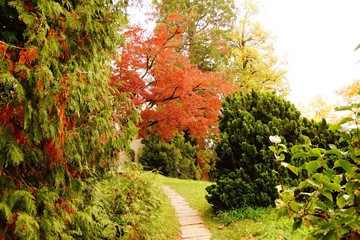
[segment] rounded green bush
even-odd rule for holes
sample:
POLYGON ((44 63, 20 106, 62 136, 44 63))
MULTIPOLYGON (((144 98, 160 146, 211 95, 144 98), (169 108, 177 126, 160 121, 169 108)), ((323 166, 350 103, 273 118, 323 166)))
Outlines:
MULTIPOLYGON (((295 185, 297 181, 293 173, 279 167, 274 160, 274 154, 268 149, 272 144, 269 139, 272 134, 281 136, 282 143, 286 144, 289 148, 300 141, 302 134, 309 136, 315 145, 326 146, 337 139, 336 135, 328 130, 328 126, 325 120, 319 123, 301 117, 300 112, 288 101, 270 93, 258 93, 253 91, 248 93, 236 92, 226 98, 222 105, 222 115, 219 120, 221 139, 217 144, 215 149, 218 156, 215 172, 215 184, 208 187, 207 201, 217 209, 226 209, 237 208, 245 206, 260 207, 273 206, 278 194, 275 187, 280 184, 279 173, 283 176, 284 184, 295 185)), ((297 166, 306 159, 298 159, 290 164, 297 166)))

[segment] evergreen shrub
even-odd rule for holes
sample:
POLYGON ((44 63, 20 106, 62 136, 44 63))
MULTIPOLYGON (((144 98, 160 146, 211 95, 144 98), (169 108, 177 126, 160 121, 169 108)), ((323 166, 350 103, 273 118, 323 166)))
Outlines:
MULTIPOLYGON (((111 63, 119 46, 125 41, 121 33, 127 22, 125 13, 126 5, 123 1, 83 0, 59 0, 36 1, 9 0, 0 2, 0 177, 0 239, 97 239, 102 233, 95 224, 106 224, 112 220, 103 215, 104 222, 95 221, 95 213, 100 210, 94 208, 86 212, 90 204, 84 196, 90 180, 101 181, 103 175, 113 168, 118 157, 119 149, 125 149, 136 132, 135 125, 137 114, 134 110, 127 93, 116 91, 110 83, 110 79, 112 67, 111 63)), ((95 181, 92 186, 97 186, 95 181)))
MULTIPOLYGON (((216 152, 218 156, 215 172, 215 183, 207 188, 208 194, 205 198, 217 209, 229 209, 249 206, 254 207, 261 207, 274 206, 274 202, 278 195, 276 187, 279 183, 279 173, 283 176, 282 181, 288 185, 294 185, 298 181, 293 173, 282 168, 274 161, 274 155, 269 149, 270 144, 269 135, 280 135, 283 143, 290 147, 300 141, 302 133, 308 135, 315 145, 326 146, 330 143, 334 143, 337 137, 334 133, 327 130, 328 126, 325 120, 318 123, 301 117, 300 113, 293 104, 271 93, 258 93, 253 91, 248 93, 237 92, 227 97, 223 103, 222 114, 219 120, 221 139, 216 146, 216 152)), ((297 166, 301 165, 305 159, 299 158, 290 163, 297 166)))
POLYGON ((197 147, 192 146, 190 142, 185 141, 183 134, 176 133, 173 139, 168 142, 164 142, 159 138, 153 135, 150 135, 143 141, 144 145, 139 161, 143 166, 145 170, 154 170, 159 171, 162 175, 176 178, 191 179, 199 179, 201 170, 196 164, 196 153, 197 147))

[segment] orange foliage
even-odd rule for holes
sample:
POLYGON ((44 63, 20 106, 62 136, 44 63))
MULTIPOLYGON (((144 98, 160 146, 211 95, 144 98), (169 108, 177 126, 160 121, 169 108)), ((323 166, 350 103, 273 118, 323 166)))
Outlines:
POLYGON ((220 111, 222 97, 234 89, 215 72, 209 73, 203 72, 190 62, 189 57, 177 50, 183 45, 181 25, 183 20, 175 14, 171 14, 168 21, 172 24, 161 23, 156 27, 152 36, 146 38, 143 30, 137 27, 132 28, 127 32, 128 40, 126 48, 122 49, 122 61, 116 63, 112 79, 112 84, 122 91, 131 91, 134 95, 133 101, 138 104, 143 104, 141 115, 142 119, 139 132, 142 137, 149 133, 158 135, 165 140, 172 139, 175 131, 187 131, 192 137, 201 138, 210 132, 217 131, 217 121, 220 111))
POLYGON ((44 147, 45 152, 48 154, 50 160, 49 165, 50 169, 51 168, 56 165, 61 164, 62 164, 67 168, 66 160, 65 159, 63 155, 63 151, 62 149, 57 147, 56 145, 56 141, 54 140, 47 142, 44 147))
POLYGON ((24 50, 21 50, 19 54, 19 63, 22 64, 31 64, 38 56, 38 48, 36 47, 32 47, 24 50))

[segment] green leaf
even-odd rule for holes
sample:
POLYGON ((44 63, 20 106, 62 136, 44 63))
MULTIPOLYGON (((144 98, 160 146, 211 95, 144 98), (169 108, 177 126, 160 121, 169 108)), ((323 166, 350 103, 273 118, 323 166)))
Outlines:
POLYGON ((343 178, 343 176, 341 173, 340 175, 336 175, 333 180, 335 182, 333 183, 340 184, 343 178))
POLYGON ((313 175, 312 178, 314 179, 319 183, 330 183, 330 181, 329 177, 321 173, 317 173, 313 175))
POLYGON ((269 148, 273 153, 277 153, 275 146, 269 146, 269 148))
POLYGON ((328 191, 324 189, 319 189, 319 192, 324 196, 331 201, 333 201, 333 197, 331 193, 331 192, 328 191))
POLYGON ((340 160, 335 161, 334 166, 334 168, 336 168, 340 167, 344 169, 348 174, 353 174, 353 171, 351 163, 346 160, 344 160, 340 159, 340 160))
POLYGON ((308 154, 306 152, 302 151, 300 152, 296 152, 298 153, 293 154, 292 159, 304 158, 308 156, 308 154))
POLYGON ((303 208, 302 204, 301 204, 297 202, 293 201, 289 204, 291 208, 294 212, 298 212, 303 208))
POLYGON ((314 161, 313 161, 305 163, 305 168, 308 172, 310 175, 314 173, 315 171, 321 167, 321 162, 318 160, 314 161))
POLYGON ((315 205, 318 206, 321 210, 326 211, 328 210, 327 206, 321 201, 317 201, 316 200, 315 205))
POLYGON ((278 144, 279 148, 280 147, 282 152, 287 152, 287 148, 286 145, 282 144, 278 144))
POLYGON ((316 148, 312 148, 314 149, 310 149, 308 153, 309 156, 312 157, 319 157, 321 156, 321 152, 320 149, 316 148))
POLYGON ((316 182, 310 179, 308 179, 304 180, 306 181, 311 185, 317 188, 318 188, 322 187, 316 182))
POLYGON ((281 161, 285 160, 285 155, 284 154, 280 154, 280 155, 277 160, 277 161, 281 161))
POLYGON ((333 131, 337 131, 342 128, 340 124, 333 124, 335 125, 331 125, 329 128, 329 130, 333 131))
POLYGON ((287 189, 285 190, 281 193, 281 196, 284 202, 287 203, 290 201, 292 201, 294 198, 294 191, 292 190, 287 189))
POLYGON ((294 231, 299 228, 301 227, 302 223, 302 218, 296 217, 295 216, 293 225, 292 227, 293 231, 294 231))
POLYGON ((348 200, 350 197, 349 195, 343 192, 341 193, 337 196, 336 201, 337 206, 341 209, 345 207, 347 204, 348 200))
POLYGON ((285 162, 281 162, 281 166, 282 166, 288 169, 294 173, 294 174, 298 176, 298 172, 296 167, 291 165, 291 164, 285 162))
POLYGON ((326 154, 329 155, 334 155, 341 156, 342 154, 342 153, 340 150, 336 149, 330 149, 332 150, 328 150, 324 153, 326 154))
POLYGON ((342 189, 340 185, 339 184, 331 183, 325 183, 325 185, 326 189, 333 192, 334 191, 338 191, 338 192, 342 191, 342 189))

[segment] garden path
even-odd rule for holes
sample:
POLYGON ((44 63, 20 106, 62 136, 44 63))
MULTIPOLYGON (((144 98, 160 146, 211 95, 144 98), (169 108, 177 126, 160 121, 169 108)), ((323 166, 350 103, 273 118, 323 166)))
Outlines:
POLYGON ((205 225, 200 217, 199 212, 191 208, 185 200, 174 190, 168 186, 162 186, 165 193, 170 200, 171 204, 174 208, 177 216, 179 220, 180 228, 180 235, 181 239, 186 240, 211 240, 211 233, 205 225))

